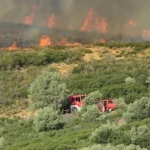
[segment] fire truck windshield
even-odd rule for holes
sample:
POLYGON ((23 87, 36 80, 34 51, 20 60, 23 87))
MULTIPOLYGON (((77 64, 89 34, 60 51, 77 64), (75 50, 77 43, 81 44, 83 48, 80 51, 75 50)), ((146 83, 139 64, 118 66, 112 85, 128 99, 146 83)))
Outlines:
POLYGON ((77 96, 76 101, 79 101, 80 103, 80 97, 78 97, 77 96))

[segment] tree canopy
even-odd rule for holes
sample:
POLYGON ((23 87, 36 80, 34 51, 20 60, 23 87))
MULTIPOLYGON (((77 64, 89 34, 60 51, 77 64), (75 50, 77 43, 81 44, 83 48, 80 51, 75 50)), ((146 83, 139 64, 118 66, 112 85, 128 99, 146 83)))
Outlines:
POLYGON ((67 96, 68 92, 68 90, 65 83, 64 84, 60 76, 57 72, 47 72, 40 75, 31 83, 30 87, 28 91, 29 91, 29 99, 30 97, 33 101, 34 106, 37 108, 43 108, 49 106, 57 108, 60 108, 63 102, 67 96))

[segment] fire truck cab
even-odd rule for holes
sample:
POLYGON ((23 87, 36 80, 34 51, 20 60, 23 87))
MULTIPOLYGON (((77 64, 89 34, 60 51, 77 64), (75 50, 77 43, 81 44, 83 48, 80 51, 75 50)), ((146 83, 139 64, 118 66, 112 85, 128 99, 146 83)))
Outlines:
POLYGON ((100 100, 98 106, 98 107, 101 112, 105 112, 106 111, 110 112, 116 109, 117 108, 117 104, 115 103, 110 99, 106 100, 100 100))
POLYGON ((82 107, 82 100, 87 96, 85 95, 73 95, 69 96, 67 105, 64 107, 64 111, 67 112, 69 112, 80 111, 82 107))

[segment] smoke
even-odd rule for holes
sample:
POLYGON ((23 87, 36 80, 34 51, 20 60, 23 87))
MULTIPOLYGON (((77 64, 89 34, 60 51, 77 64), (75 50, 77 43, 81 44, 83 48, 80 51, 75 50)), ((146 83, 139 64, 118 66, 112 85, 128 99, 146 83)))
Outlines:
POLYGON ((24 23, 25 16, 28 16, 32 11, 32 4, 36 5, 35 14, 33 21, 33 25, 47 27, 48 22, 48 18, 53 14, 55 14, 57 22, 57 27, 66 28, 71 28, 77 30, 82 26, 88 10, 89 8, 93 8, 94 11, 97 18, 104 17, 108 23, 108 29, 109 33, 118 34, 124 34, 129 31, 131 28, 126 29, 124 26, 127 22, 132 20, 136 22, 136 29, 131 29, 140 34, 143 29, 150 30, 150 23, 149 19, 150 9, 149 10, 150 0, 1 0, 0 3, 0 22, 19 23, 24 23))
POLYGON ((4 18, 3 17, 5 14, 6 13, 12 10, 13 8, 13 2, 8 0, 4 0, 6 1, 2 0, 0 3, 0 18, 4 18))

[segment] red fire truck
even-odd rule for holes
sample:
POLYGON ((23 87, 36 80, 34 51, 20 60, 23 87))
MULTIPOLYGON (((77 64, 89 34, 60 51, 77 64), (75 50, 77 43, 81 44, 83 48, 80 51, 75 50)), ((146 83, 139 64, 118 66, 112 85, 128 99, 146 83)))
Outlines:
MULTIPOLYGON (((64 108, 63 111, 65 112, 69 112, 80 111, 82 107, 83 104, 82 101, 87 95, 73 95, 69 96, 69 97, 67 101, 67 104, 62 108, 64 108)), ((113 100, 109 99, 105 100, 100 100, 98 104, 97 104, 100 111, 102 112, 109 111, 109 112, 115 110, 117 108, 117 104, 114 103, 113 100)))
POLYGON ((80 111, 82 107, 82 100, 87 96, 85 95, 73 95, 69 96, 69 97, 67 101, 67 103, 64 107, 64 112, 69 112, 80 111))

